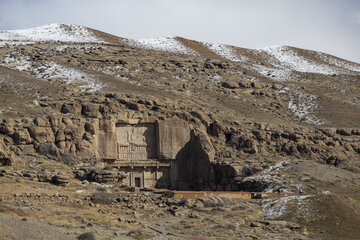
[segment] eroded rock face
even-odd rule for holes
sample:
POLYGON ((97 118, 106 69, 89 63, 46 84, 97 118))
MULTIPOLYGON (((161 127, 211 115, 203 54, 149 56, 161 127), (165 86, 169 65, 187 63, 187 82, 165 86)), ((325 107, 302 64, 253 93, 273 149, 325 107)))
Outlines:
POLYGON ((129 122, 104 121, 99 127, 98 148, 99 158, 112 161, 112 166, 120 166, 121 169, 134 164, 145 169, 124 170, 129 173, 128 180, 131 186, 134 179, 139 178, 139 185, 146 184, 145 181, 151 181, 152 175, 146 175, 148 171, 145 168, 156 172, 155 177, 157 187, 163 187, 188 190, 193 189, 215 189, 213 173, 211 166, 214 159, 214 149, 210 140, 205 133, 194 130, 190 132, 190 127, 187 122, 176 118, 171 119, 150 121, 142 120, 132 124, 129 122))
MULTIPOLYGON (((140 187, 153 186, 189 190, 236 190, 237 181, 267 167, 267 160, 282 158, 306 159, 343 168, 359 169, 360 165, 357 160, 360 153, 359 129, 334 128, 320 129, 314 128, 282 126, 273 124, 232 122, 228 123, 213 119, 208 115, 198 112, 187 114, 176 113, 176 117, 167 117, 144 116, 135 111, 130 112, 122 112, 113 117, 105 118, 87 118, 71 116, 54 116, 35 118, 4 119, 0 125, 1 141, 1 165, 8 165, 14 163, 14 156, 39 156, 62 162, 72 166, 93 166, 104 167, 119 160, 128 161, 140 161, 139 165, 133 170, 130 165, 123 164, 120 168, 128 166, 124 171, 127 177, 120 177, 116 175, 99 174, 95 181, 103 182, 122 181, 134 184, 140 177, 140 187), (153 179, 149 185, 145 184, 149 179, 153 179), (106 163, 103 159, 112 160, 106 163), (132 171, 137 173, 131 177, 132 171)), ((147 107, 146 102, 137 101, 147 107)))
POLYGON ((0 166, 6 166, 13 165, 15 161, 12 155, 12 154, 3 142, 3 141, 0 140, 0 166))
POLYGON ((176 118, 168 120, 158 122, 159 135, 159 157, 165 159, 176 159, 176 156, 181 149, 184 148, 185 144, 190 141, 190 135, 189 126, 186 122, 176 118))
POLYGON ((214 173, 212 167, 213 162, 214 164, 214 149, 209 139, 205 133, 192 131, 190 140, 179 152, 176 157, 175 165, 177 166, 172 169, 174 171, 173 173, 176 177, 175 184, 174 182, 175 189, 188 190, 212 190, 216 189, 214 182, 214 173))

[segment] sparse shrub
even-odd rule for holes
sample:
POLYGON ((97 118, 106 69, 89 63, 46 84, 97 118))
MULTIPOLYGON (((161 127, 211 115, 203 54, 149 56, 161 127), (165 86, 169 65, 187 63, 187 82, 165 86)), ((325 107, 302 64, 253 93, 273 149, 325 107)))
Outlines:
POLYGON ((65 153, 65 154, 61 156, 60 161, 68 165, 74 165, 76 161, 76 159, 73 154, 69 153, 65 153))
POLYGON ((54 143, 44 143, 39 146, 38 151, 41 154, 50 157, 57 157, 58 155, 58 149, 54 143))

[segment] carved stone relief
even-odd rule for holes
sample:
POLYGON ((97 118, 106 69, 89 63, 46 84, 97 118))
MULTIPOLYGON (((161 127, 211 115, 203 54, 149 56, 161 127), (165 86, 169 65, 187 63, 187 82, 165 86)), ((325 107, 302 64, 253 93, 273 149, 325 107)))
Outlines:
POLYGON ((136 160, 157 159, 157 142, 155 128, 155 124, 139 124, 137 125, 124 124, 116 126, 117 136, 117 145, 118 159, 121 160, 132 161, 136 160))

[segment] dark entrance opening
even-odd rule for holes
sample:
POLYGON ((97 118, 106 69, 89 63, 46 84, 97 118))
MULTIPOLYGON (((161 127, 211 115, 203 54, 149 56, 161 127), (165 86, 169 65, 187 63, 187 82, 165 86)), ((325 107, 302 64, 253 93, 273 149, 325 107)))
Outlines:
POLYGON ((141 187, 141 181, 139 180, 142 180, 138 177, 135 177, 135 187, 141 187))

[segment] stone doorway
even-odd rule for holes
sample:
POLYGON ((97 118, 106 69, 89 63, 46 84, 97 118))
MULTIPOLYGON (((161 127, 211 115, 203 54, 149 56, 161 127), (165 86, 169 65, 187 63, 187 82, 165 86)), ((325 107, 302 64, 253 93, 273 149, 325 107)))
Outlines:
POLYGON ((135 187, 141 187, 141 179, 139 177, 135 177, 135 187))
POLYGON ((131 174, 130 172, 130 186, 133 187, 137 187, 141 188, 144 187, 145 183, 144 185, 144 181, 143 174, 141 173, 136 173, 132 172, 131 174))

